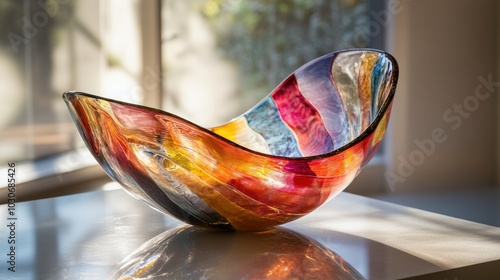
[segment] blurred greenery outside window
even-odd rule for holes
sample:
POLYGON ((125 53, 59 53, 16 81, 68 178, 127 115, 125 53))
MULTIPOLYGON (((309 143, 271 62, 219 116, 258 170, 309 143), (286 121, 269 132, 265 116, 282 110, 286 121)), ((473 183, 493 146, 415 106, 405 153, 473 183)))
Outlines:
POLYGON ((172 112, 180 115, 205 126, 215 126, 226 122, 230 119, 239 115, 254 105, 297 68, 310 60, 340 49, 367 47, 384 49, 384 38, 387 21, 384 9, 384 1, 362 0, 280 0, 276 1, 260 0, 255 1, 233 0, 194 0, 188 1, 162 0, 162 56, 164 75, 164 90, 163 107, 172 112))
POLYGON ((129 102, 159 107, 205 126, 213 126, 226 122, 247 110, 267 94, 295 69, 310 60, 336 50, 355 47, 383 48, 386 23, 378 17, 376 12, 384 10, 383 0, 282 0, 278 1, 258 0, 254 1, 232 0, 165 0, 151 1, 129 0, 1 0, 0 5, 0 97, 3 103, 0 113, 0 164, 4 166, 9 162, 43 162, 32 167, 31 174, 20 174, 27 180, 89 165, 96 164, 84 147, 61 97, 66 90, 79 90, 129 102), (150 19, 151 13, 157 13, 158 23, 150 19), (156 2, 158 9, 144 7, 156 2), (157 24, 157 31, 148 27, 157 24), (158 48, 157 54, 150 49, 158 48), (70 153, 69 157, 59 158, 70 153))

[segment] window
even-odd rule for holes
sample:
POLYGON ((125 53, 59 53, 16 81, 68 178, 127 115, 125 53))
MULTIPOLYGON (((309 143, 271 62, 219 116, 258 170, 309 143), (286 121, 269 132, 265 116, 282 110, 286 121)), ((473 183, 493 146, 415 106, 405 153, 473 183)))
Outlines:
MULTIPOLYGON (((62 93, 68 90, 83 91, 124 101, 159 107, 205 126, 221 124, 243 113, 265 96, 289 74, 303 63, 332 51, 352 47, 366 47, 383 48, 384 24, 370 24, 378 19, 370 11, 383 9, 383 1, 365 0, 312 1, 304 0, 285 1, 201 0, 184 1, 178 0, 145 1, 135 0, 6 0, 0 2, 0 80, 0 96, 5 104, 0 113, 0 164, 3 169, 9 161, 23 164, 23 171, 18 174, 21 183, 52 175, 58 177, 45 185, 55 186, 68 184, 69 180, 60 174, 95 165, 95 161, 84 147, 61 97, 62 93)), ((41 191, 42 185, 38 183, 29 191, 41 191)), ((102 170, 96 168, 95 176, 103 176, 102 170)), ((72 176, 76 181, 82 178, 72 176)))
MULTIPOLYGON (((69 183, 60 174, 97 164, 84 146, 61 97, 63 92, 70 90, 82 91, 130 102, 159 106, 160 86, 150 81, 159 81, 159 36, 152 27, 159 16, 151 16, 155 1, 85 0, 9 0, 0 2, 0 71, 1 75, 0 96, 4 104, 0 113, 0 164, 3 169, 11 161, 23 166, 18 174, 18 183, 28 182, 38 178, 53 175, 58 177, 48 185, 61 185, 69 183), (158 38, 155 42, 151 37, 158 38)), ((40 192, 44 184, 36 184, 31 191, 40 192)), ((96 176, 103 176, 103 172, 97 172, 96 176)))

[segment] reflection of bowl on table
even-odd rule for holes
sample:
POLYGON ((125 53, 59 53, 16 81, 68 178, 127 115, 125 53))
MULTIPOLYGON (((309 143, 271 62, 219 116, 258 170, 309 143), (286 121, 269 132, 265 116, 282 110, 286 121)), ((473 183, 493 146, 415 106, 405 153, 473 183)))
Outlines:
POLYGON ((134 196, 158 210, 172 215, 183 221, 196 225, 229 227, 241 230, 258 230, 285 223, 309 213, 343 190, 354 178, 375 153, 385 132, 396 85, 398 69, 395 60, 388 54, 379 51, 359 49, 332 53, 312 61, 295 71, 272 92, 248 112, 224 125, 206 129, 167 112, 77 92, 68 92, 63 95, 76 124, 89 149, 108 174, 134 196))
POLYGON ((263 279, 327 279, 363 279, 362 275, 341 257, 315 241, 288 229, 276 228, 261 232, 246 232, 224 231, 187 226, 183 226, 163 233, 150 240, 129 256, 123 260, 110 279, 263 279))

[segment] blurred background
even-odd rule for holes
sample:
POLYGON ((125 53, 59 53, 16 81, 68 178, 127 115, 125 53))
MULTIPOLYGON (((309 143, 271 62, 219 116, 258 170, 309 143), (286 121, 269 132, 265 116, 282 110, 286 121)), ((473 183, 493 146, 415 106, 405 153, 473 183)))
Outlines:
POLYGON ((0 112, 0 202, 7 198, 5 187, 7 162, 17 163, 18 200, 27 200, 105 188, 110 181, 87 151, 60 96, 67 90, 83 91, 120 100, 164 109, 207 127, 222 124, 248 110, 294 70, 304 63, 329 52, 347 48, 369 47, 388 51, 396 57, 400 66, 400 77, 390 127, 382 148, 347 191, 493 225, 500 226, 500 99, 498 95, 500 84, 500 2, 493 0, 444 0, 440 1, 422 0, 281 0, 277 1, 211 0, 84 0, 0 0, 0 97, 3 103, 0 112))

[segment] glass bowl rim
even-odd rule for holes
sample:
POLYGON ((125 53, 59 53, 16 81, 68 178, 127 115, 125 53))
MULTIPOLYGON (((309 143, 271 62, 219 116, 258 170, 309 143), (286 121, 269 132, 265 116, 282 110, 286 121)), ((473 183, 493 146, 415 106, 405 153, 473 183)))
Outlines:
MULTIPOLYGON (((79 95, 122 105, 129 106, 154 112, 172 117, 188 124, 232 146, 258 156, 280 160, 295 161, 307 161, 325 158, 339 154, 357 144, 374 132, 380 122, 391 104, 394 97, 399 73, 399 68, 396 60, 392 55, 382 50, 366 48, 358 48, 354 49, 347 49, 330 53, 316 58, 306 63, 298 68, 283 80, 284 82, 297 71, 303 67, 314 61, 330 55, 335 56, 342 53, 369 52, 376 53, 384 56, 389 59, 392 65, 391 84, 390 90, 382 105, 378 111, 376 116, 369 126, 353 139, 342 146, 329 152, 311 156, 297 157, 291 157, 268 154, 250 149, 223 137, 210 130, 184 118, 169 112, 159 109, 143 105, 126 102, 96 95, 81 91, 74 90, 63 92, 63 99, 68 103, 69 99, 69 95, 79 95)), ((281 86, 283 82, 280 82, 269 94, 264 97, 261 101, 268 97, 270 93, 281 86)), ((236 119, 244 114, 244 113, 234 118, 236 119)), ((249 111, 255 107, 253 106, 249 111)), ((257 105, 261 103, 259 101, 257 105)), ((224 123, 226 124, 232 121, 224 123)))

